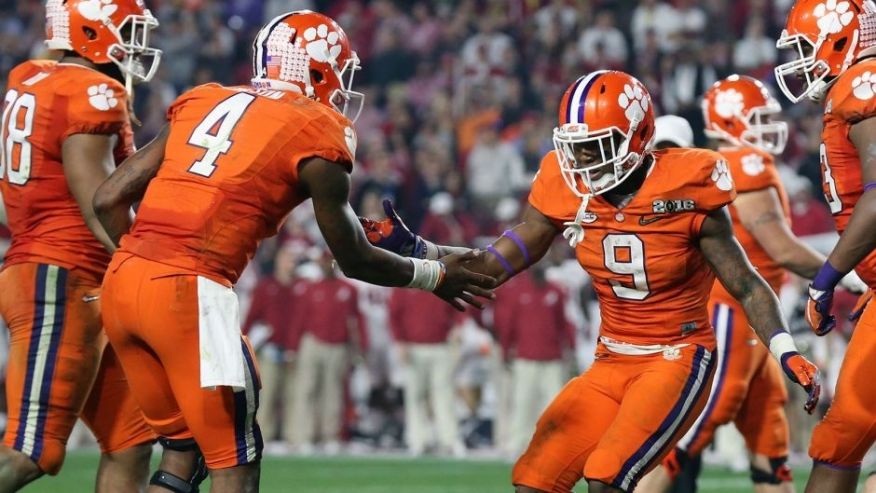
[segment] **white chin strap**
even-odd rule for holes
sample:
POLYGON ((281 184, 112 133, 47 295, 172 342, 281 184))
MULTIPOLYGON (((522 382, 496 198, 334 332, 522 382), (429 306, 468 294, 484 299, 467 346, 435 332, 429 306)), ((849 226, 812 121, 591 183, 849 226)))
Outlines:
POLYGON ((567 227, 563 232, 563 236, 572 248, 576 248, 578 244, 582 242, 584 238, 584 229, 582 225, 589 201, 592 195, 591 194, 587 194, 582 197, 581 204, 576 214, 575 220, 572 222, 565 222, 563 225, 567 227))

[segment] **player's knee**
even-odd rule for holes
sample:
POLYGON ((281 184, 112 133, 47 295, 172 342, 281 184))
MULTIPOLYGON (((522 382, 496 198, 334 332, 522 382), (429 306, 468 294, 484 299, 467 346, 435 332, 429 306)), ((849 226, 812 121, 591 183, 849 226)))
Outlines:
POLYGON ((26 455, 9 447, 3 446, 0 450, 0 476, 8 481, 11 480, 18 485, 22 486, 36 479, 44 474, 44 472, 39 465, 26 455))
POLYGON ((791 468, 787 465, 787 457, 768 458, 768 468, 764 469, 763 464, 753 462, 750 467, 751 479, 754 484, 763 484, 778 485, 784 483, 793 481, 791 468))

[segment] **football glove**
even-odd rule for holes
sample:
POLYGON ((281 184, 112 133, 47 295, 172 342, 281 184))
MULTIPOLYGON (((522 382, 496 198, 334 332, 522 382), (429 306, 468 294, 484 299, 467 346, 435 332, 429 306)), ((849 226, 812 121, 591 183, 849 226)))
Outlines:
POLYGON ((796 383, 804 388, 808 395, 807 401, 804 405, 804 409, 810 414, 814 411, 820 396, 821 387, 819 371, 817 367, 796 351, 793 351, 782 354, 781 361, 782 368, 789 379, 796 383))
POLYGON ((425 259, 427 252, 427 243, 419 236, 414 234, 397 214, 390 200, 383 200, 383 207, 387 218, 377 221, 368 218, 358 217, 370 243, 377 247, 397 254, 406 257, 425 259))
POLYGON ((816 335, 823 336, 830 332, 836 325, 836 321, 835 316, 831 314, 833 299, 833 290, 820 290, 816 289, 810 285, 808 291, 809 298, 807 304, 805 312, 805 318, 816 335))

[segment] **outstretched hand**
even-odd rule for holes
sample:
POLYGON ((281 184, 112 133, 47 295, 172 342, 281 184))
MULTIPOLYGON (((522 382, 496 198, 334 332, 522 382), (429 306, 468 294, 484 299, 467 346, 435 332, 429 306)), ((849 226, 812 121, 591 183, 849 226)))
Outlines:
POLYGON ((492 277, 469 270, 466 265, 477 258, 480 252, 476 250, 472 250, 465 253, 457 253, 446 256, 440 259, 445 268, 444 278, 434 292, 438 296, 460 311, 465 311, 465 303, 480 310, 484 306, 482 300, 490 300, 494 299, 493 289, 497 286, 497 281, 492 277))
POLYGON ((377 247, 405 257, 425 258, 427 251, 426 243, 422 238, 411 231, 397 213, 391 201, 387 199, 382 202, 386 218, 381 220, 373 220, 368 218, 358 217, 370 243, 377 247))

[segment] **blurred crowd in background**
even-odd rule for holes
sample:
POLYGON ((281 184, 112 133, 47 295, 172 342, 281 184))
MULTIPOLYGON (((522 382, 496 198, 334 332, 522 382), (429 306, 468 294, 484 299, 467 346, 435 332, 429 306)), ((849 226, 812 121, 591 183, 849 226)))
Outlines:
MULTIPOLYGON (((251 41, 261 24, 286 11, 309 8, 329 14, 345 29, 364 66, 353 86, 366 94, 365 109, 356 124, 358 143, 352 204, 360 216, 383 217, 382 199, 392 199, 411 228, 437 243, 483 247, 517 219, 542 156, 550 149, 560 95, 572 81, 594 69, 619 68, 636 75, 650 90, 660 114, 678 114, 691 121, 698 145, 705 145, 699 97, 715 81, 733 73, 749 73, 775 88, 772 70, 780 56, 774 45, 791 0, 442 0, 427 1, 353 0, 146 0, 161 24, 153 42, 165 52, 157 78, 136 91, 135 112, 142 125, 135 133, 140 146, 156 135, 166 120, 164 111, 183 90, 202 83, 245 84, 251 76, 251 41)), ((528 440, 537 415, 566 379, 587 367, 598 325, 598 310, 587 280, 567 245, 557 244, 543 264, 499 290, 497 303, 483 313, 460 315, 430 294, 372 287, 338 278, 307 207, 296 209, 277 238, 265 242, 238 287, 245 330, 259 349, 263 385, 261 419, 270 450, 331 453, 354 447, 406 448, 413 454, 432 452, 461 455, 473 449, 493 447, 513 456, 528 440)), ((783 180, 791 198, 795 232, 825 251, 835 240, 831 218, 820 194, 819 154, 821 114, 817 105, 804 103, 791 108, 775 91, 791 128, 788 149, 779 159, 783 180)), ((29 0, 0 2, 0 76, 27 58, 44 56, 44 2, 29 0)), ((817 361, 831 373, 842 354, 844 332, 839 330, 810 347, 817 361)), ((791 280, 783 298, 789 314, 797 321, 800 282, 791 280)), ((792 390, 791 419, 803 420, 800 403, 792 390)), ((795 452, 804 452, 808 437, 794 434, 795 452)))

